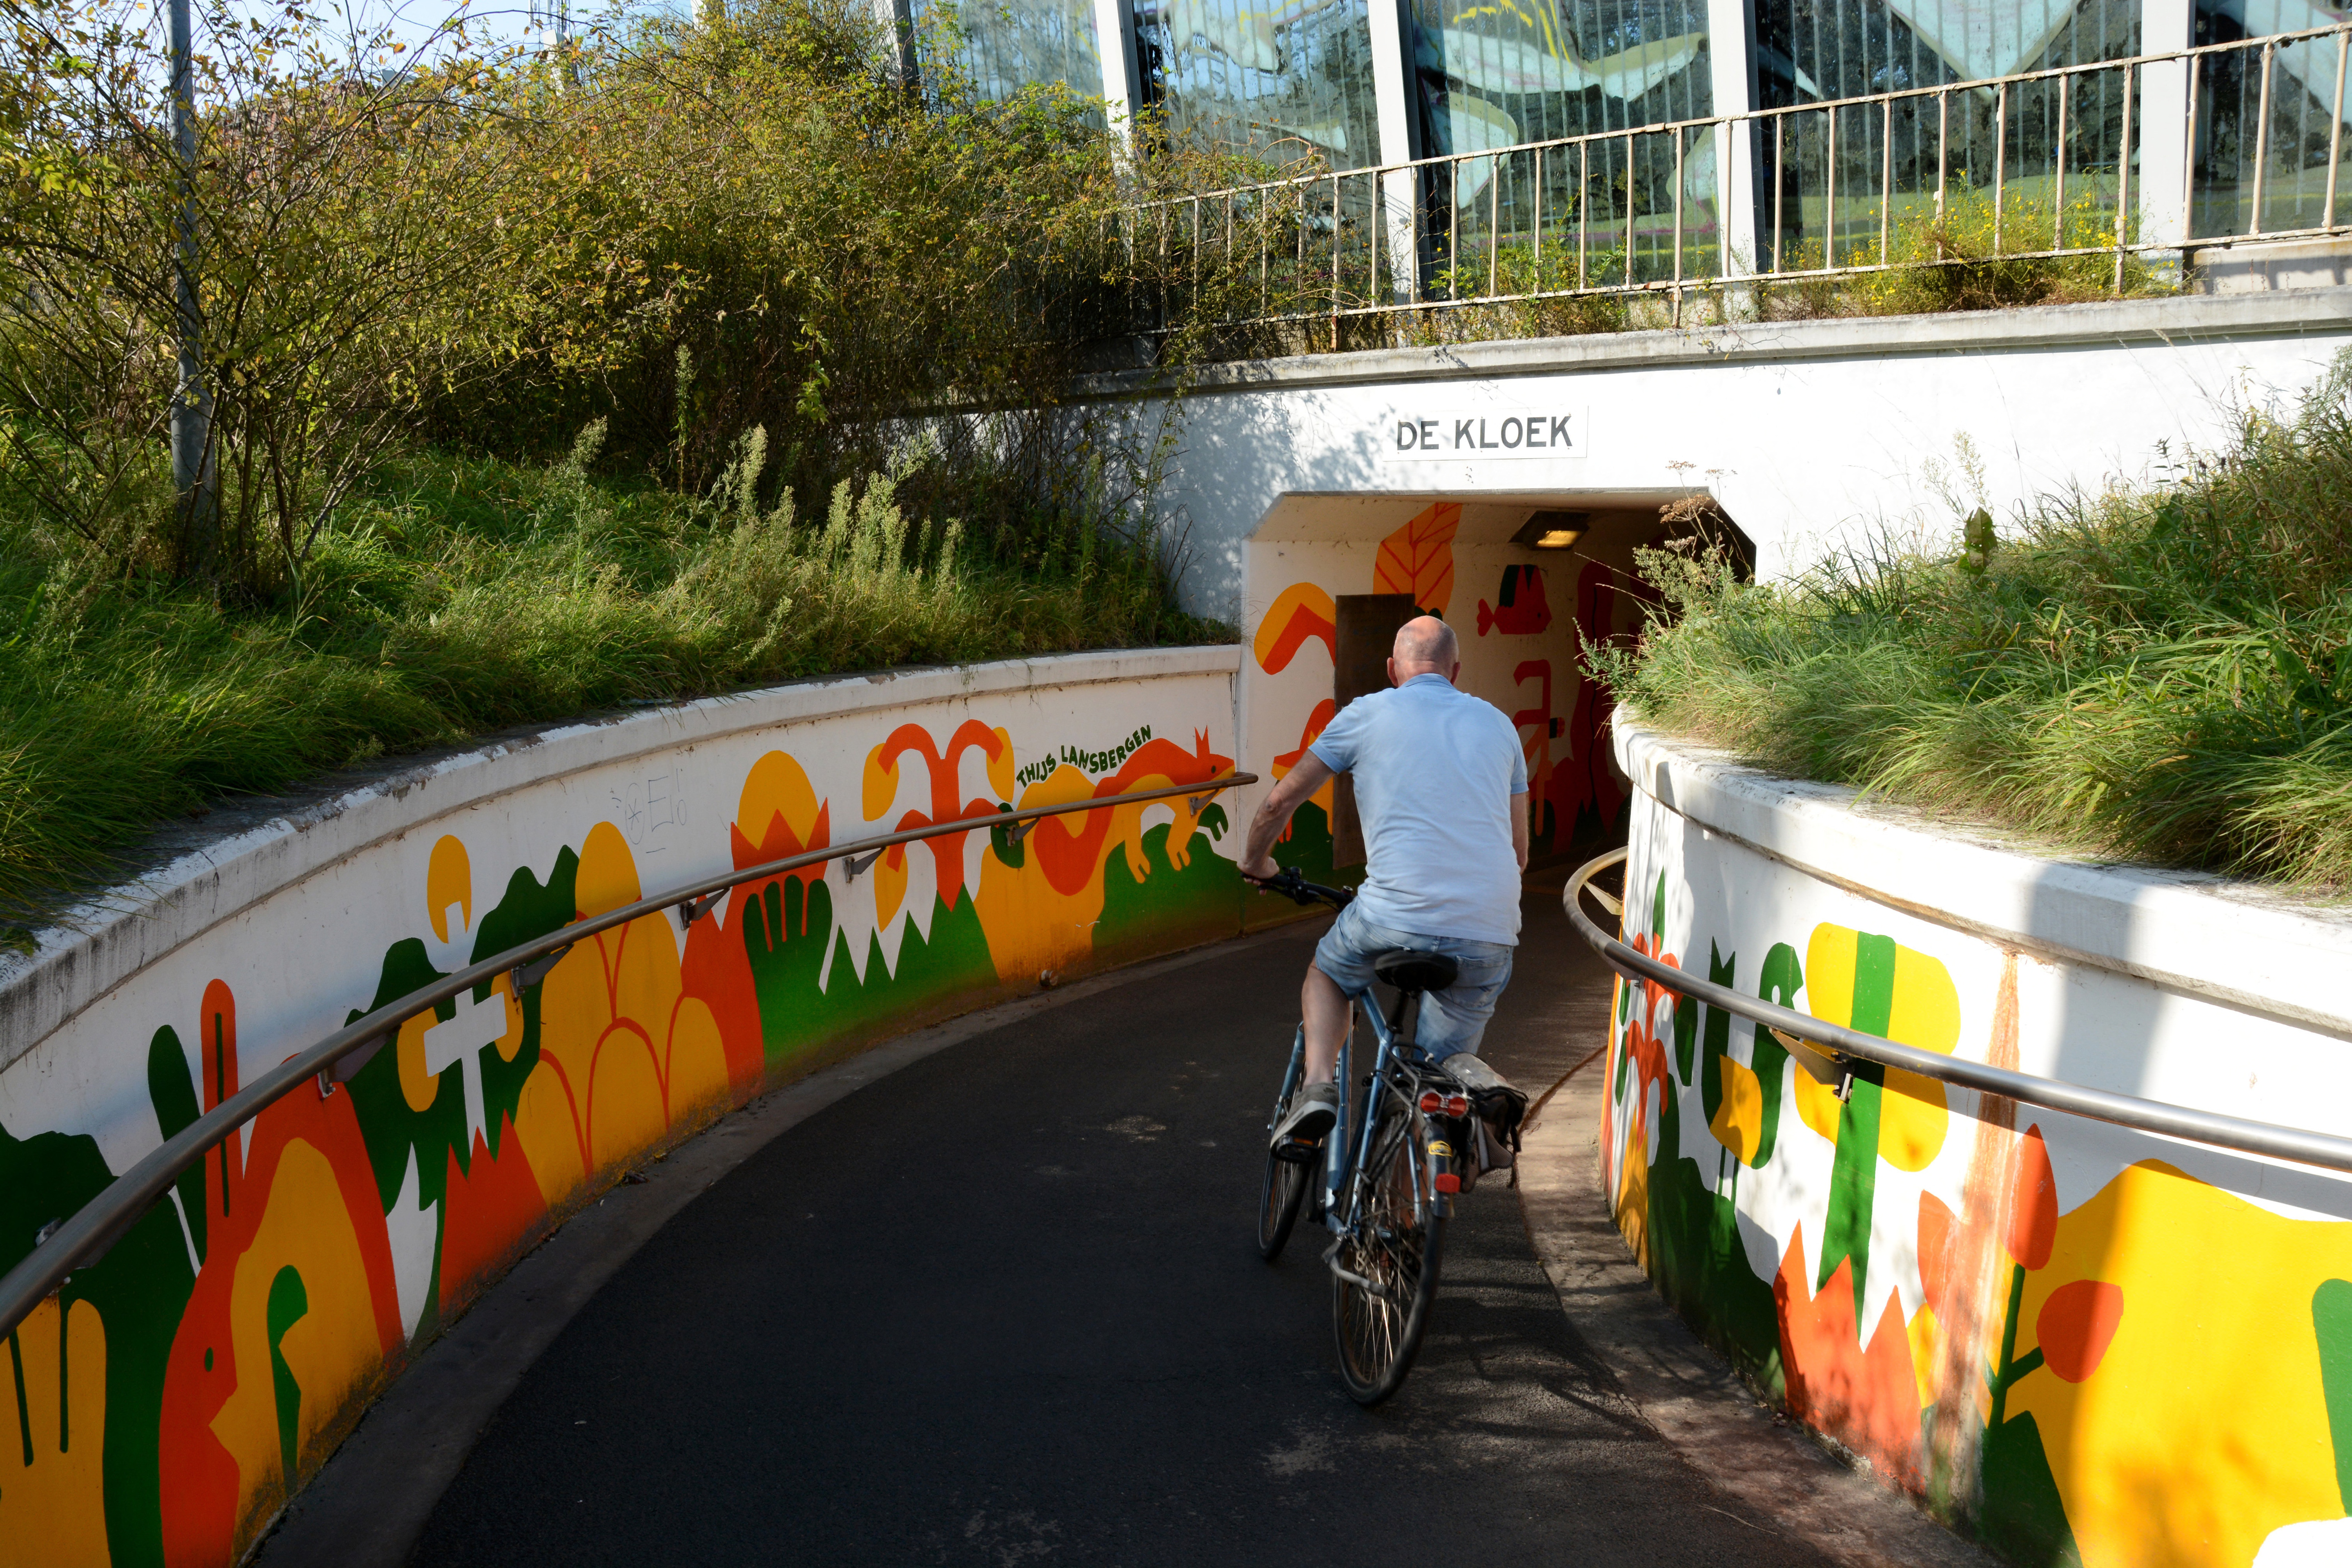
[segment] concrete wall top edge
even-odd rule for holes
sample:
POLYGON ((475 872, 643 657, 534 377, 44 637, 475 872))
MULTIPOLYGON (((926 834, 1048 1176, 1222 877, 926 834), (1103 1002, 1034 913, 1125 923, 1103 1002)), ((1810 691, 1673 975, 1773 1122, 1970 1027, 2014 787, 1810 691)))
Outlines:
POLYGON ((384 840, 397 837, 516 787, 659 751, 688 748, 734 734, 878 709, 917 707, 1028 688, 1054 688, 1240 671, 1243 649, 1237 645, 1103 650, 944 667, 829 677, 586 721, 564 722, 402 769, 202 845, 146 874, 81 902, 37 936, 33 953, 0 955, 0 1069, 24 1056, 93 1001, 173 950, 273 894, 384 840))
MULTIPOLYGON (((2275 335, 2283 330, 2339 328, 2352 321, 2352 286, 2257 293, 2202 295, 1906 316, 1746 323, 1301 356, 1202 366, 1184 389, 1190 396, 1411 381, 1423 382, 1665 365, 1763 363, 1827 357, 1910 356, 1990 349, 2275 335)), ((1162 395, 1171 384, 1161 372, 1136 371, 1079 377, 1075 393, 1081 401, 1118 401, 1162 395)))
POLYGON ((2352 1012, 2339 980, 2352 951, 2352 910, 2306 902, 2254 884, 2200 874, 2066 859, 1997 838, 1988 831, 1936 824, 1906 808, 1862 803, 1852 788, 1778 777, 1657 731, 1620 709, 1613 723, 1619 761, 1642 792, 1703 830, 1722 834, 1811 875, 1885 905, 2055 962, 2087 964, 2352 1041, 2352 1012))

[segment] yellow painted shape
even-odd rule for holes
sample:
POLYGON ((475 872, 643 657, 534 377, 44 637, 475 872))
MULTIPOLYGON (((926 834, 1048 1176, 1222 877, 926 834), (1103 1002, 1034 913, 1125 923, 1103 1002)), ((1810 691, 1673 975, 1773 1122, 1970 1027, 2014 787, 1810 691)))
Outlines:
MULTIPOLYGON (((551 1205, 570 1195, 589 1174, 639 1152, 729 1087, 725 1056, 714 1018, 702 1000, 683 996, 677 935, 666 916, 649 915, 577 943, 542 982, 541 1060, 523 1088, 516 1125, 544 1198, 551 1205)), ((638 879, 625 840, 606 824, 599 824, 583 847, 578 881, 604 898, 635 887, 638 879)), ((593 912, 583 894, 582 912, 593 912)))
POLYGON ((412 1110, 421 1113, 430 1109, 439 1092, 440 1076, 426 1073, 424 1036, 438 1020, 436 1012, 429 1009, 402 1024, 394 1045, 397 1071, 404 1097, 412 1110))
POLYGON ((629 846, 616 825, 607 821, 594 824, 583 843, 575 879, 575 905, 582 917, 599 915, 642 898, 641 883, 629 846))
POLYGON ((883 747, 878 745, 867 753, 862 774, 861 796, 862 813, 866 821, 876 820, 887 811, 896 797, 898 786, 898 763, 895 759, 887 766, 881 762, 883 747))
POLYGON ((520 1050, 526 1032, 524 1011, 513 991, 511 971, 496 976, 492 984, 492 994, 503 1009, 503 1016, 508 1019, 508 1028, 494 1044, 502 1060, 512 1061, 520 1050))
POLYGON ((1329 594, 1313 583, 1302 582, 1288 585, 1278 594, 1262 619, 1253 640, 1253 655, 1262 669, 1265 668, 1276 645, 1296 613, 1302 608, 1324 623, 1336 626, 1336 604, 1329 594))
MULTIPOLYGON (((1021 868, 1009 868, 992 852, 982 854, 974 907, 1001 980, 1034 979, 1043 969, 1060 967, 1092 952, 1092 931, 1102 912, 1105 897, 1101 865, 1119 836, 1115 830, 1104 836, 1089 881, 1076 894, 1064 894, 1053 887, 1044 873, 1036 833, 1025 841, 1028 850, 1021 868)), ((1029 787, 1016 803, 1020 810, 1087 798, 1093 794, 1093 783, 1078 769, 1065 765, 1029 787)), ((1066 821, 1083 826, 1085 814, 1074 814, 1066 821)))
POLYGON ((306 1455, 323 1425, 341 1412, 360 1384, 376 1374, 381 1355, 374 1306, 360 1244, 331 1166, 324 1155, 304 1140, 288 1142, 277 1165, 253 1244, 236 1259, 228 1313, 238 1383, 212 1423, 212 1430, 236 1461, 240 1475, 239 1518, 246 1518, 255 1499, 285 1487, 266 1312, 270 1286, 281 1268, 292 1265, 302 1279, 309 1310, 286 1332, 279 1347, 300 1390, 297 1452, 306 1455))
POLYGON ((884 852, 873 868, 877 927, 887 928, 894 919, 904 900, 909 876, 905 850, 901 846, 884 852))
POLYGON ((1616 1222, 1641 1268, 1646 1274, 1651 1267, 1647 1217, 1647 1179, 1649 1167, 1646 1121, 1648 1093, 1638 1079, 1635 1087, 1636 1102, 1633 1115, 1628 1119, 1624 1147, 1621 1152, 1621 1169, 1616 1205, 1616 1222))
MULTIPOLYGON (((1897 945, 1887 1037, 1899 1043, 1949 1055, 1959 1040, 1961 1019, 1958 991, 1944 963, 1926 954, 1897 945)), ((1913 1172, 1924 1170, 1941 1151, 1949 1126, 1948 1101, 1940 1081, 1892 1068, 1886 1073, 1881 1104, 1879 1154, 1896 1168, 1913 1172)))
POLYGON ((101 1568, 110 1561, 103 1508, 103 1468, 107 1346, 100 1312, 92 1303, 77 1300, 63 1320, 55 1296, 42 1301, 16 1331, 26 1405, 18 1406, 14 1381, 0 1381, 0 1552, 8 1562, 70 1568, 101 1568), (65 1333, 67 1384, 59 1387, 59 1335, 65 1333), (26 1465, 23 1438, 28 1426, 32 1442, 31 1463, 26 1465))
POLYGON ((2268 1532, 2287 1523, 2343 1515, 2312 1315, 2313 1294, 2329 1278, 2352 1279, 2352 1222, 2284 1219, 2154 1160, 2128 1167, 2089 1200, 2060 1218, 2050 1264, 2028 1276, 2018 1325, 2017 1353, 2032 1349, 2040 1309, 2055 1289, 2080 1279, 2106 1280, 2123 1292, 2121 1322, 2105 1355, 2083 1384, 2069 1384, 2044 1368, 2030 1373, 2011 1389, 2008 1410, 2033 1415, 2085 1568, 2237 1568, 2251 1562, 2268 1532))
POLYGON ((1923 1410, 1937 1404, 1939 1394, 1943 1337, 1941 1328, 1931 1308, 1924 1303, 1908 1324, 1907 1334, 1919 1399, 1923 1410))
POLYGON ((1010 800, 1017 784, 1017 773, 1014 752, 1009 731, 999 726, 993 732, 1000 743, 996 754, 986 763, 988 779, 994 793, 1002 799, 1010 800))
POLYGON ((426 897, 431 923, 438 940, 446 943, 452 940, 446 914, 453 904, 463 909, 464 929, 470 930, 472 919, 471 895, 472 880, 468 854, 460 839, 446 834, 436 842, 428 862, 426 897))
POLYGON ((1851 1026, 1859 933, 1853 929, 1824 923, 1815 927, 1809 940, 1804 968, 1806 1010, 1814 1016, 1841 1026, 1851 1026))
MULTIPOLYGON (((1948 1055, 1957 1047, 1961 1027, 1958 991, 1944 963, 1930 955, 1896 945, 1886 1038, 1948 1055)), ((1940 1081, 1892 1068, 1886 1072, 1881 1102, 1878 1154, 1905 1171, 1922 1171, 1939 1154, 1949 1128, 1948 1102, 1940 1081)), ((1826 1022, 1852 1027, 1861 933, 1851 928, 1824 923, 1815 927, 1809 940, 1805 966, 1806 1009, 1826 1022)), ((1800 1118, 1824 1138, 1835 1141, 1840 1106, 1832 1091, 1799 1068, 1793 1071, 1800 1118)))
POLYGON ((1729 1149, 1742 1164, 1749 1163, 1760 1143, 1763 1117, 1763 1097, 1759 1080, 1749 1068, 1727 1056, 1720 1059, 1723 1093, 1710 1128, 1717 1142, 1729 1149))
MULTIPOLYGON (((1832 1088, 1817 1080, 1800 1064, 1792 1060, 1788 1069, 1800 1117, 1806 1125, 1824 1139, 1835 1142, 1842 1104, 1832 1088)), ((1773 1030, 1774 1035, 1785 1047, 1794 1050, 1797 1044, 1782 1031, 1773 1030)))
POLYGON ((772 751, 762 755, 749 771, 740 795, 735 826, 754 848, 761 845, 773 820, 780 815, 797 839, 805 846, 813 832, 819 804, 810 780, 796 761, 783 751, 772 751))

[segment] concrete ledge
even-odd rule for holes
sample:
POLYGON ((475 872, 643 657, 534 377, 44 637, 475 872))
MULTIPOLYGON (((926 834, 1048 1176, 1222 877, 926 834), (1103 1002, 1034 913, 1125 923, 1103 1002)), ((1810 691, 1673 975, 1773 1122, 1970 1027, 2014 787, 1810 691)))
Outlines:
POLYGON ((94 1001, 165 955, 256 904, 373 847, 530 783, 542 783, 642 755, 690 747, 749 731, 780 729, 820 719, 1049 686, 1066 687, 1240 670, 1238 645, 1165 649, 1113 650, 816 679, 592 721, 557 724, 383 773, 359 787, 306 801, 294 809, 182 851, 144 877, 82 902, 38 937, 31 955, 0 955, 0 1070, 25 1056, 94 1001))
MULTIPOLYGON (((1201 367, 1183 386, 1188 396, 1413 381, 1423 383, 1617 369, 2011 352, 2022 348, 2214 340, 2341 329, 2352 323, 2352 286, 2241 292, 1919 315, 1723 324, 1695 328, 1492 342, 1238 362, 1201 367)), ((1081 400, 1114 401, 1165 395, 1174 384, 1163 372, 1125 372, 1080 379, 1075 390, 1081 400)))
POLYGON ((1778 778, 1657 731, 1621 709, 1613 721, 1617 757, 1637 789, 1671 812, 1839 888, 1931 921, 2055 962, 2086 964, 2352 1041, 2352 1000, 2341 980, 2352 954, 2352 910, 2318 905, 2244 881, 2061 857, 1986 831, 1932 821, 1922 813, 1862 800, 1852 788, 1778 778), (1936 889, 1932 902, 1859 881, 1856 868, 1901 868, 1894 887, 1936 889))

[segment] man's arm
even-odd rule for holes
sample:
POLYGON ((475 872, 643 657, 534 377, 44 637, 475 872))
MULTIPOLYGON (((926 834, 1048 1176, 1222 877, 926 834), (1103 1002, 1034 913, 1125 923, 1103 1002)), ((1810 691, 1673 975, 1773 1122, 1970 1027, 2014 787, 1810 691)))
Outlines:
POLYGON ((1519 870, 1524 873, 1529 860, 1529 794, 1524 791, 1510 796, 1513 845, 1519 870))
MULTIPOLYGON (((1276 876, 1280 869, 1271 857, 1271 848, 1286 827, 1297 807, 1333 776, 1332 770, 1308 750, 1267 795, 1253 816, 1240 868, 1241 875, 1256 881, 1276 876)), ((1525 862, 1524 809, 1519 837, 1522 867, 1525 862)))

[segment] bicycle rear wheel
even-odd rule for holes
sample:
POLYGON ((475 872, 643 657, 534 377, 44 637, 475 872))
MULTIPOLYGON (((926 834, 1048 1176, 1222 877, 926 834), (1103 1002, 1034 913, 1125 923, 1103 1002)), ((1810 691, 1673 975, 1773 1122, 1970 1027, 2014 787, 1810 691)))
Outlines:
POLYGON ((1280 1158, 1269 1148, 1262 1188, 1257 1239, 1262 1258, 1270 1263, 1280 1256, 1297 1221, 1312 1172, 1320 1164, 1280 1158))
POLYGON ((1341 1240, 1334 1260, 1333 1309, 1336 1343, 1342 1381, 1355 1401, 1369 1407, 1391 1397, 1408 1374, 1427 1328, 1439 1278, 1444 1225, 1427 1200, 1425 1123, 1412 1108, 1392 1102, 1388 1121, 1374 1146, 1365 1204, 1353 1234, 1341 1240))

